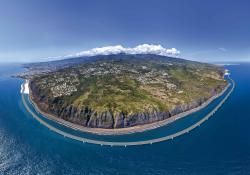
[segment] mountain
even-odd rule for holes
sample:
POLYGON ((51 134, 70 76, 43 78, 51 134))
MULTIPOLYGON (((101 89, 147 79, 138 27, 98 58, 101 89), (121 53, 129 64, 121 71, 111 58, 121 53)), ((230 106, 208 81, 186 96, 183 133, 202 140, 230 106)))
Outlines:
POLYGON ((42 111, 60 118, 86 127, 99 128, 122 128, 145 124, 166 119, 179 113, 190 110, 199 106, 215 95, 222 91, 226 87, 227 83, 224 79, 224 72, 223 68, 214 65, 185 60, 178 58, 148 54, 116 54, 112 55, 103 55, 75 58, 51 62, 26 65, 29 69, 28 74, 22 75, 25 78, 30 79, 31 98, 41 111, 42 111))

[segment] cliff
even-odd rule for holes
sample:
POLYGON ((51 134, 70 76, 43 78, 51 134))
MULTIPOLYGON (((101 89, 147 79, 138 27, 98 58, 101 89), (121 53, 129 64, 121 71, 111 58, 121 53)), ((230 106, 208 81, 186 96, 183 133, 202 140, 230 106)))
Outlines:
MULTIPOLYGON (((103 56, 90 57, 85 61, 80 58, 77 59, 79 64, 68 64, 57 69, 50 69, 27 77, 30 81, 30 87, 33 100, 42 111, 70 122, 78 124, 86 127, 97 128, 124 128, 151 123, 163 120, 175 115, 192 109, 201 105, 211 97, 222 91, 227 83, 223 78, 224 72, 223 68, 218 66, 209 64, 196 62, 182 59, 156 55, 138 55, 119 54, 103 56)), ((60 61, 48 63, 51 68, 63 65, 68 61, 60 61)), ((35 64, 29 68, 35 72, 38 66, 43 70, 44 64, 35 64)))
MULTIPOLYGON (((154 111, 135 114, 131 115, 127 115, 122 112, 114 114, 110 111, 107 111, 100 113, 95 112, 93 109, 87 107, 83 108, 79 108, 72 106, 74 105, 69 105, 63 104, 63 101, 58 101, 55 99, 51 101, 46 96, 36 85, 32 80, 30 86, 32 98, 33 100, 41 111, 54 115, 60 118, 86 127, 99 128, 123 128, 152 123, 154 122, 163 120, 175 115, 188 111, 201 105, 209 99, 205 97, 201 97, 192 101, 191 103, 177 106, 173 109, 169 111, 164 112, 155 110, 154 111)), ((224 87, 219 86, 211 90, 211 97, 219 93, 224 87)))

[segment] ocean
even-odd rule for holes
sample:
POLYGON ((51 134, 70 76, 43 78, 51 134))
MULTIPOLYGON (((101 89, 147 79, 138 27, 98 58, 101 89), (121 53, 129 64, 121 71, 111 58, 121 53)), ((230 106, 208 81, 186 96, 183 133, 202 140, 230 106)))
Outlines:
MULTIPOLYGON (((145 175, 150 174, 250 174, 250 117, 249 113, 250 107, 250 64, 242 64, 238 65, 229 65, 225 67, 231 71, 231 78, 235 80, 236 84, 236 88, 229 98, 219 110, 208 120, 199 127, 186 134, 171 140, 150 145, 126 147, 115 147, 95 145, 80 142, 65 138, 53 132, 38 122, 27 112, 22 103, 20 89, 23 80, 16 78, 12 78, 11 75, 22 70, 21 65, 0 65, 0 174, 3 175, 43 174, 41 175, 51 174, 55 175, 68 174, 84 174, 88 175, 101 174, 122 174, 126 175, 141 174, 145 175)), ((80 133, 71 130, 48 121, 47 122, 64 130, 84 137, 102 140, 131 141, 152 139, 176 132, 199 120, 210 110, 216 105, 216 101, 206 108, 179 121, 170 125, 147 132, 115 137, 109 136, 95 136, 90 134, 80 133)))

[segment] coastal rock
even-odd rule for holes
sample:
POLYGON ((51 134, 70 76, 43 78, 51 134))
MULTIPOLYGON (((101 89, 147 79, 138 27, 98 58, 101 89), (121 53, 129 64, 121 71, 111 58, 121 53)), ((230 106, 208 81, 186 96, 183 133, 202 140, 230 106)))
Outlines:
POLYGON ((121 112, 119 113, 118 113, 115 115, 114 128, 123 128, 124 126, 124 119, 125 117, 123 113, 121 112))
POLYGON ((154 111, 149 113, 145 113, 130 115, 126 116, 126 118, 124 120, 124 127, 129 127, 133 126, 146 124, 151 123, 158 121, 163 120, 170 117, 170 113, 168 111, 166 112, 161 112, 154 110, 154 111))
MULTIPOLYGON (((30 86, 32 92, 32 96, 34 101, 39 108, 41 110, 45 112, 59 117, 65 120, 84 126, 94 128, 123 128, 152 123, 154 122, 163 120, 175 115, 185 112, 198 107, 208 100, 208 98, 202 97, 192 101, 191 103, 176 106, 175 108, 169 111, 165 111, 165 112, 154 110, 147 112, 136 114, 126 115, 122 112, 113 114, 109 111, 101 112, 103 113, 98 113, 87 107, 83 108, 70 105, 64 103, 61 99, 55 98, 49 98, 44 94, 47 94, 43 92, 38 88, 37 88, 36 84, 31 81, 30 86)), ((211 90, 211 97, 219 93, 223 87, 217 87, 211 90)))
POLYGON ((108 111, 104 112, 99 115, 98 116, 97 112, 94 112, 91 116, 88 123, 88 127, 97 128, 113 128, 114 122, 112 114, 108 111))
POLYGON ((194 99, 191 103, 183 105, 179 105, 175 107, 175 108, 170 111, 171 116, 177 115, 177 114, 188 111, 189 110, 193 109, 200 106, 201 105, 208 99, 204 97, 200 97, 202 98, 199 98, 195 100, 194 99))

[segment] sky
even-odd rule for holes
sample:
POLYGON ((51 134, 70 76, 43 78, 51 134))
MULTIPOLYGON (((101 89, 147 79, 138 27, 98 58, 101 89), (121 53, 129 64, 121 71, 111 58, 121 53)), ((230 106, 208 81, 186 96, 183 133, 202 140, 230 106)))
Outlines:
POLYGON ((151 44, 160 45, 166 48, 177 48, 180 52, 179 57, 206 62, 227 61, 250 61, 250 1, 246 0, 209 0, 205 1, 197 0, 52 0, 0 0, 0 62, 17 62, 44 61, 55 58, 59 56, 69 55, 94 48, 98 47, 118 45, 130 48, 143 44, 151 44))

